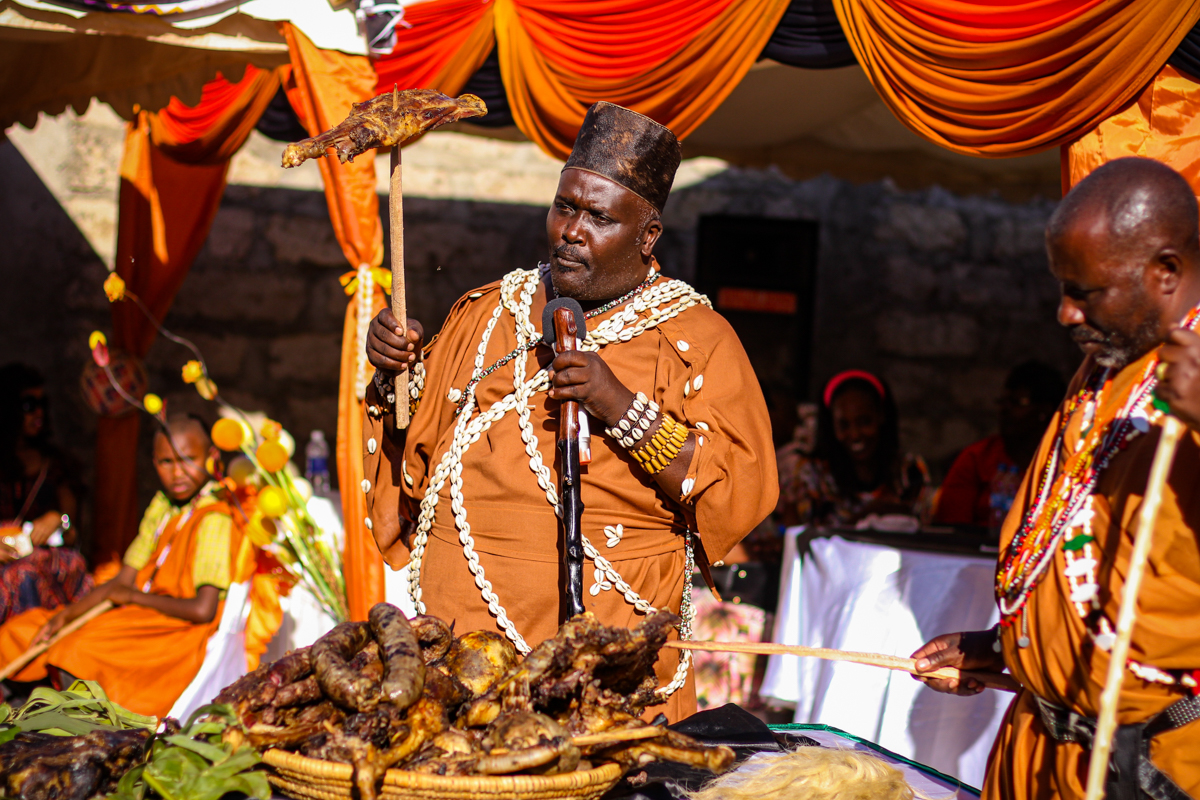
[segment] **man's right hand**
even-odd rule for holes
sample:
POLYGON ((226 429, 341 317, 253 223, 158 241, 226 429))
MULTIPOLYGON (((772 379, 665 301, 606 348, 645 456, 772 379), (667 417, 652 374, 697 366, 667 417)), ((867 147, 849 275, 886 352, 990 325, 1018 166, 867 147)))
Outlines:
MULTIPOLYGON (((945 667, 954 667, 962 670, 1000 672, 1004 670, 1005 665, 1001 654, 994 649, 994 644, 998 641, 996 629, 947 634, 936 637, 913 653, 918 673, 930 672, 945 667)), ((965 680, 925 678, 918 675, 913 676, 938 692, 970 696, 977 694, 985 688, 983 684, 971 677, 965 680)))
POLYGON ((423 344, 423 327, 416 319, 408 318, 408 332, 401 331, 398 321, 389 308, 384 308, 370 323, 366 344, 368 359, 372 365, 381 371, 390 375, 395 375, 415 364, 419 360, 423 344))

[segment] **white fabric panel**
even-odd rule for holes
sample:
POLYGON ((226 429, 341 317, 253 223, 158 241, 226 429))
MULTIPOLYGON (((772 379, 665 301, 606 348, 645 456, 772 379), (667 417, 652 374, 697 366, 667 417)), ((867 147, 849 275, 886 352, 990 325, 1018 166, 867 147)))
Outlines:
MULTIPOLYGON (((796 551, 796 537, 804 528, 788 530, 775 637, 776 642, 906 656, 930 638, 942 633, 987 629, 999 619, 993 595, 995 558, 940 554, 853 542, 837 537, 812 540, 808 557, 801 562, 796 551)), ((868 666, 789 656, 772 656, 761 693, 796 706, 795 723, 828 723, 978 787, 982 784, 988 753, 1012 696, 992 689, 970 699, 935 693, 903 673, 868 666)))
POLYGON ((204 660, 196 676, 172 707, 169 715, 184 723, 193 711, 210 702, 223 688, 246 673, 246 654, 244 644, 244 631, 250 608, 248 600, 249 582, 232 584, 227 591, 219 627, 207 642, 204 660))

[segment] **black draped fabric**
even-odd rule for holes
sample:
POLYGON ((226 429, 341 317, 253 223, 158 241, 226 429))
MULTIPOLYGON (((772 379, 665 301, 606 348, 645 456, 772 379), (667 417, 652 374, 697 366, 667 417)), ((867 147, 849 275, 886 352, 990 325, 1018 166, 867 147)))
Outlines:
POLYGON ((260 133, 274 140, 284 142, 295 142, 309 137, 309 133, 302 126, 289 101, 285 90, 281 87, 273 97, 255 126, 260 133))
POLYGON ((1200 24, 1197 24, 1188 34, 1168 60, 1170 65, 1186 73, 1196 79, 1200 81, 1200 24))
POLYGON ((480 69, 468 80, 462 92, 473 94, 481 98, 487 106, 488 112, 485 116, 469 120, 470 124, 491 128, 513 125, 514 121, 500 72, 497 49, 493 47, 480 69))
POLYGON ((856 60, 839 22, 831 0, 792 0, 781 21, 760 56, 791 66, 813 69, 843 67, 855 64, 856 60))

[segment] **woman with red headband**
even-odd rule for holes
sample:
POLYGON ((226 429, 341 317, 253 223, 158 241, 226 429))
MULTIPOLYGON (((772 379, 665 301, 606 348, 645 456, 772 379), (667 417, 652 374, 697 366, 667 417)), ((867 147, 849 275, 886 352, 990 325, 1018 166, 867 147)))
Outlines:
POLYGON ((920 456, 900 452, 898 414, 889 389, 877 376, 859 369, 836 374, 825 387, 818 419, 817 449, 813 457, 798 459, 788 475, 781 475, 781 493, 778 512, 785 525, 810 524, 852 526, 868 514, 904 514, 922 517, 930 494, 928 470, 920 456))

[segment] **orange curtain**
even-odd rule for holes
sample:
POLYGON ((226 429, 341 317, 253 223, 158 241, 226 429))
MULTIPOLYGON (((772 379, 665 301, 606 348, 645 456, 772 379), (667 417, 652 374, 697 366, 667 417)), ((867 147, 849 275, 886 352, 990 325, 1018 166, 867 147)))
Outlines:
MULTIPOLYGON (((159 321, 165 317, 176 293, 208 233, 223 192, 229 156, 242 145, 278 87, 278 77, 248 65, 242 81, 231 83, 221 76, 206 86, 199 105, 191 109, 176 100, 156 114, 142 111, 128 127, 120 173, 119 211, 116 271, 159 321)), ((136 498, 139 416, 131 414, 116 418, 101 417, 98 424, 96 453, 95 556, 98 563, 119 558, 133 539, 140 516, 136 498)), ((130 302, 112 305, 113 346, 143 359, 158 331, 130 302)))
POLYGON ((1126 156, 1138 156, 1155 159, 1177 170, 1188 180, 1196 194, 1200 197, 1200 83, 1171 66, 1165 66, 1130 105, 1097 125, 1077 140, 1062 147, 1063 194, 1103 163, 1126 156))
POLYGON ((404 20, 413 27, 397 29, 397 45, 391 54, 374 62, 377 79, 376 93, 388 91, 397 85, 402 89, 415 88, 430 88, 451 95, 458 95, 471 75, 479 69, 494 46, 493 9, 490 0, 442 0, 406 6, 404 20))
POLYGON ((701 4, 690 0, 597 0, 583 4, 575 0, 435 0, 406 7, 405 19, 413 27, 398 31, 394 53, 375 62, 379 92, 392 88, 433 88, 456 95, 496 45, 499 49, 500 66, 515 121, 525 135, 554 157, 566 158, 589 105, 602 99, 635 109, 671 128, 681 138, 688 136, 724 100, 758 58, 789 4, 786 0, 718 0, 701 4))
POLYGON ((515 122, 524 134, 557 159, 568 156, 588 106, 602 99, 631 108, 667 126, 682 139, 695 130, 732 91, 759 56, 787 7, 787 0, 734 0, 710 4, 671 0, 649 5, 642 0, 607 0, 584 4, 571 0, 495 0, 495 27, 501 72, 515 122), (613 69, 606 68, 606 53, 611 53, 613 69))
MULTIPOLYGON (((351 619, 365 619, 370 606, 385 599, 384 562, 364 522, 366 515, 365 495, 359 487, 363 479, 361 444, 361 402, 354 389, 360 366, 357 303, 353 298, 347 308, 343 343, 336 453, 345 532, 344 571, 351 619)), ((283 80, 292 106, 311 136, 340 124, 350 112, 351 105, 373 97, 377 76, 366 58, 316 48, 304 34, 285 21, 278 26, 288 43, 292 67, 283 80)), ((375 186, 374 151, 370 151, 343 165, 333 156, 318 159, 333 228, 350 265, 377 267, 383 260, 382 230, 375 186)), ((372 297, 371 303, 383 302, 372 297)))
POLYGON ((1073 140, 1123 108, 1151 80, 1200 17, 1200 0, 860 0, 834 0, 836 12, 858 61, 885 102, 906 125, 925 138, 957 152, 992 157, 1024 155, 1073 140))

